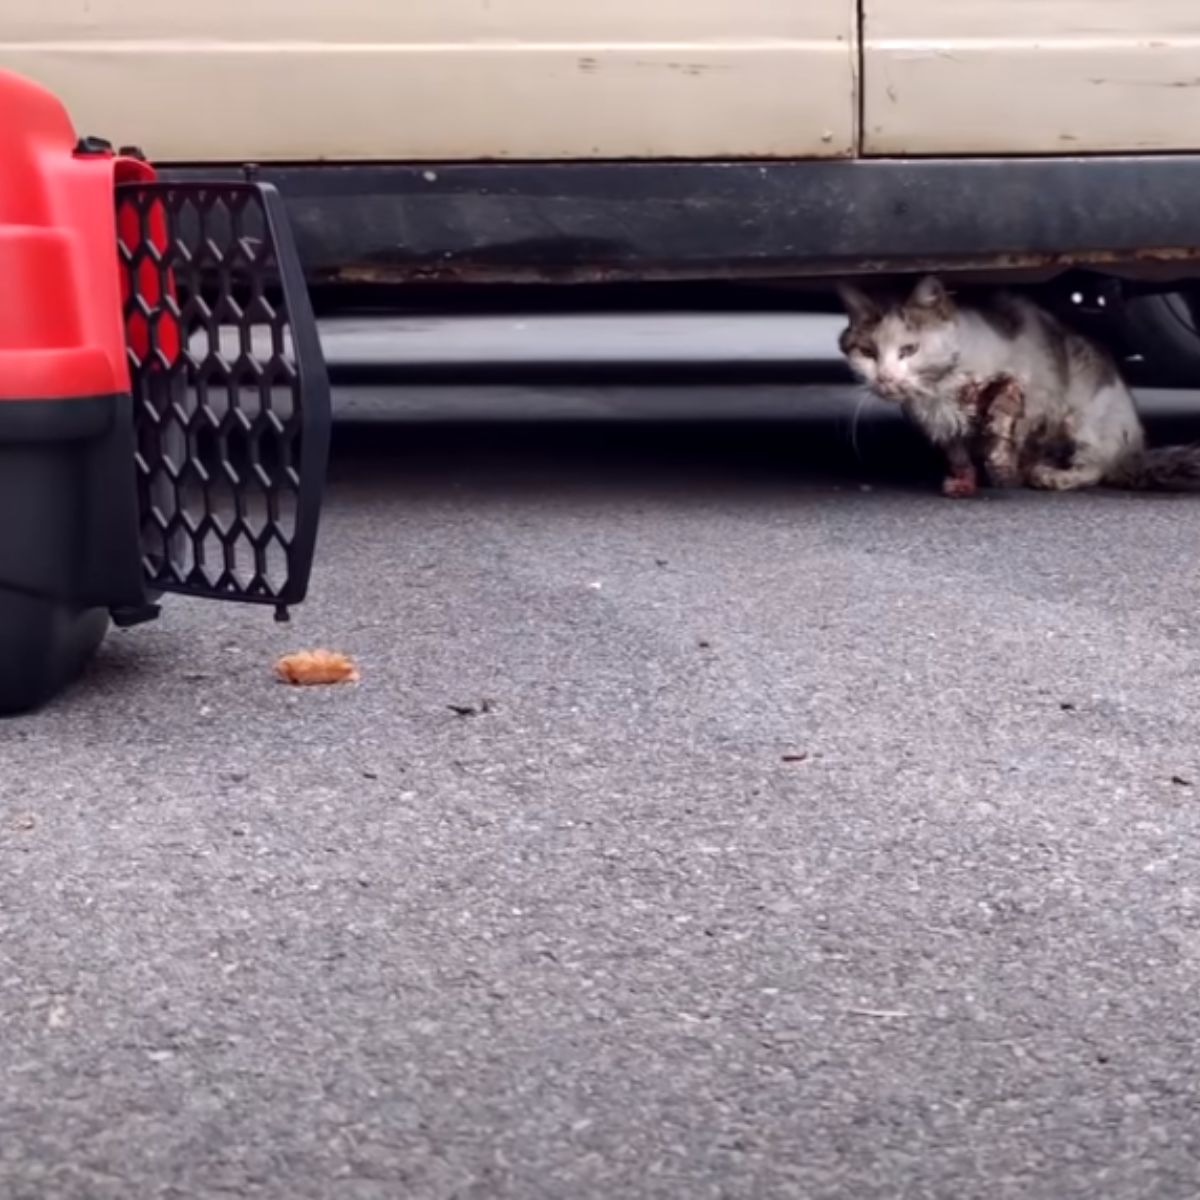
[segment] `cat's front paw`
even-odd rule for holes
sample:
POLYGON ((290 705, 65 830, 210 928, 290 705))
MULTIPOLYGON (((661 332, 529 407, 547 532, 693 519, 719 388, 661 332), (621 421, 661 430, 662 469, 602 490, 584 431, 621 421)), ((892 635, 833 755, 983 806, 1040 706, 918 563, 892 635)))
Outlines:
POLYGON ((949 475, 942 481, 942 494, 948 498, 959 499, 971 498, 977 495, 978 487, 976 477, 972 474, 957 473, 949 475))

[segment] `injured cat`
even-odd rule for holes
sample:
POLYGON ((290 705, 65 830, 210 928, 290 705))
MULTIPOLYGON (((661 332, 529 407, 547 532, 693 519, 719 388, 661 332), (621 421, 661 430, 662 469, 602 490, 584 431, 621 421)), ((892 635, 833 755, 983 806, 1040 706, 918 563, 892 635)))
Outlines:
POLYGON ((880 398, 898 404, 947 456, 948 470, 942 489, 951 498, 975 495, 981 466, 987 481, 997 486, 1024 486, 1063 491, 1098 485, 1137 489, 1200 490, 1200 445, 1148 450, 1132 397, 1111 355, 1024 297, 1000 294, 985 305, 958 304, 939 279, 927 276, 905 299, 883 302, 850 283, 838 288, 851 320, 839 343, 852 369, 880 398))

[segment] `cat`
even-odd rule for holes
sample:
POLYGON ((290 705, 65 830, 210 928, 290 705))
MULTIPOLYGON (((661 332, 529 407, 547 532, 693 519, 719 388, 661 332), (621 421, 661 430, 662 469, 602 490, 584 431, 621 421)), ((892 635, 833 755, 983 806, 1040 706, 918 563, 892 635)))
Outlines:
POLYGON ((980 461, 992 484, 1066 491, 1101 485, 1129 488, 1177 490, 1200 487, 1200 446, 1147 450, 1144 431, 1131 394, 1112 356, 1094 342, 1071 330, 1028 298, 1001 292, 985 304, 958 303, 940 279, 928 275, 900 300, 884 301, 847 282, 838 289, 851 321, 839 345, 855 374, 882 399, 898 404, 946 455, 948 468, 942 491, 953 498, 976 494, 980 461))

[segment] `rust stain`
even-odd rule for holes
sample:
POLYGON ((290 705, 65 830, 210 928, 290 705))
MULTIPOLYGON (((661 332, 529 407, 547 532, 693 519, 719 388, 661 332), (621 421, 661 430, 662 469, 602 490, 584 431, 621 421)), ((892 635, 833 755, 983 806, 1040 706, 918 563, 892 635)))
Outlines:
POLYGON ((1131 269, 1177 266, 1200 263, 1200 245, 1189 247, 1150 247, 1137 250, 1084 250, 1061 253, 1019 253, 907 256, 902 253, 877 257, 800 260, 792 263, 731 263, 720 267, 683 265, 666 261, 629 264, 589 263, 581 257, 575 264, 539 266, 535 263, 436 262, 425 260, 415 262, 380 264, 362 263, 316 272, 316 282, 371 285, 519 283, 569 283, 573 284, 727 279, 764 280, 832 277, 845 274, 941 272, 1030 272, 1048 278, 1068 268, 1087 266, 1131 269))
MULTIPOLYGON (((1038 252, 1017 252, 955 256, 898 256, 856 260, 848 267, 855 272, 892 271, 950 271, 970 269, 989 270, 1054 270, 1080 266, 1133 266, 1141 264, 1180 264, 1200 261, 1200 246, 1188 247, 1150 247, 1133 250, 1086 250, 1050 253, 1038 252)), ((810 274, 824 274, 823 270, 815 269, 810 274)))

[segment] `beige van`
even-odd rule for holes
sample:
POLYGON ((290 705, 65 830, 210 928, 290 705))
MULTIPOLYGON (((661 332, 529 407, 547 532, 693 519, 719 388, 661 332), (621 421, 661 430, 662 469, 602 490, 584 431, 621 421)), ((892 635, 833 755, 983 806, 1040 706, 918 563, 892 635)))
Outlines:
POLYGON ((1141 351, 1169 377, 1200 377, 1200 351, 1188 286, 1200 248, 1200 3, 1192 0, 288 0, 6 0, 0 10, 0 63, 49 84, 67 102, 79 126, 181 167, 256 161, 288 198, 311 279, 328 284, 799 278, 853 272, 937 269, 1046 279, 1082 266, 1105 273, 1101 290, 1141 351))

